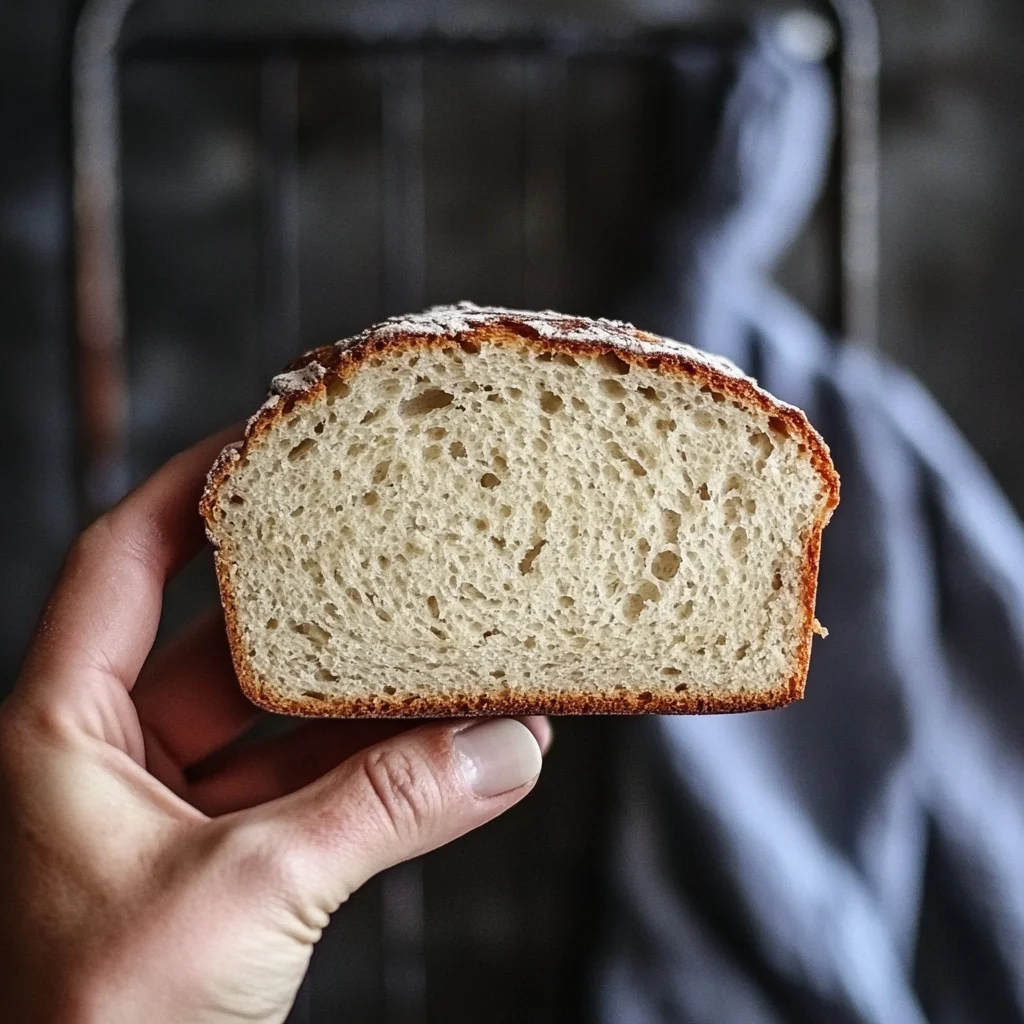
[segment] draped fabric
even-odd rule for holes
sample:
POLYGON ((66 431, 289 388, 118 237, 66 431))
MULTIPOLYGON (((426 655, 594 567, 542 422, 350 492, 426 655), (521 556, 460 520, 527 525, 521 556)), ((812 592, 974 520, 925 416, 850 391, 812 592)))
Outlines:
MULTIPOLYGON (((755 38, 721 95, 721 114, 694 183, 663 223, 652 278, 623 302, 622 312, 645 326, 731 357, 780 398, 803 407, 829 444, 842 479, 841 504, 824 536, 817 615, 832 633, 814 644, 806 699, 785 710, 714 718, 659 718, 621 728, 601 950, 592 974, 592 1018, 610 1024, 774 1024, 823 1021, 886 1024, 1024 1021, 1024 530, 984 467, 924 390, 907 374, 850 346, 837 345, 769 280, 771 265, 802 223, 819 188, 832 129, 828 83, 820 69, 780 53, 766 35, 755 38)), ((675 68, 681 96, 720 88, 720 69, 680 59, 675 68)))

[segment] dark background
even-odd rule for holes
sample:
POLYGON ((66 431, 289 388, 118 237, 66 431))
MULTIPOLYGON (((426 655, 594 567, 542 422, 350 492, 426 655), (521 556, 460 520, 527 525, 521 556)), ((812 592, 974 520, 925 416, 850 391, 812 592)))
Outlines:
MULTIPOLYGON (((294 318, 268 317, 266 174, 261 155, 261 73, 243 59, 178 62, 141 58, 125 67, 122 85, 128 476, 135 481, 183 445, 256 408, 270 375, 301 348, 335 339, 415 304, 458 300, 559 306, 570 312, 606 315, 612 285, 627 279, 668 187, 663 173, 678 125, 665 127, 665 77, 655 68, 627 63, 585 66, 560 79, 547 65, 502 58, 453 64, 442 57, 424 63, 424 160, 433 169, 424 199, 428 251, 421 282, 385 280, 382 229, 381 76, 373 61, 306 58, 296 73, 299 253, 294 318), (532 182, 533 219, 523 229, 524 175, 532 182), (534 150, 550 157, 533 167, 524 156, 534 150)), ((877 347, 912 368, 935 393, 987 461, 1020 510, 1024 508, 1021 327, 1024 323, 1024 59, 1024 8, 1018 0, 891 0, 881 5, 880 324, 877 347)), ((65 547, 83 518, 72 297, 70 50, 77 3, 23 0, 0 7, 0 345, 7 370, 1 467, 6 490, 0 544, 0 696, 13 680, 29 630, 65 547)), ((454 1007, 434 992, 429 1019, 502 1019, 491 982, 515 966, 517 987, 545 1019, 564 1019, 590 925, 585 853, 600 842, 607 723, 560 724, 558 753, 531 803, 536 821, 548 822, 544 845, 525 843, 519 811, 423 862, 427 964, 437 977, 456 977, 472 962, 454 1007), (518 936, 529 932, 535 956, 516 956, 518 936), (453 871, 461 880, 458 906, 446 899, 453 871)), ((376 880, 357 894, 316 954, 323 965, 342 962, 350 1019, 375 1019, 388 931, 378 920, 390 904, 376 880)), ((457 16, 489 31, 530 24, 540 11, 583 12, 599 28, 661 25, 695 15, 725 17, 736 4, 538 3, 431 5, 439 21, 457 16)), ((777 273, 818 315, 827 307, 826 241, 817 222, 796 243, 777 273)), ((414 24, 428 4, 287 4, 289 17, 312 24, 326 15, 387 29, 414 24)), ((274 3, 220 4, 139 0, 140 19, 186 26, 223 9, 227 22, 274 10, 274 3)), ((172 624, 213 596, 208 563, 200 562, 170 596, 172 624)), ((323 968, 311 983, 331 988, 331 973, 323 968)))
MULTIPOLYGON (((1024 242, 1024 119, 1024 8, 1015 0, 952 1, 889 0, 881 6, 881 264, 880 347, 923 377, 987 461, 1018 507, 1024 507, 1023 421, 1019 413, 1024 366, 1024 242)), ((137 182, 126 198, 133 477, 176 447, 251 407, 281 353, 269 352, 254 366, 251 343, 260 333, 256 300, 260 276, 245 232, 255 232, 257 172, 242 129, 255 84, 243 72, 214 68, 187 76, 142 64, 126 76, 126 167, 137 182), (132 290, 146 287, 158 280, 148 314, 131 309, 132 290), (203 317, 203 333, 219 342, 205 350, 186 329, 203 317), (191 146, 181 147, 183 122, 190 127, 191 146), (224 388, 227 377, 247 383, 224 388), (188 224, 206 225, 189 237, 188 224)), ((76 3, 22 1, 0 7, 0 345, 7 370, 3 464, 6 493, 0 541, 4 570, 0 599, 0 689, 12 680, 25 639, 66 544, 76 528, 74 441, 68 126, 70 37, 76 3)), ((336 240, 329 252, 312 252, 304 264, 302 343, 320 343, 384 313, 372 265, 358 245, 359 218, 373 217, 375 160, 369 148, 342 142, 325 128, 308 173, 330 181, 344 163, 356 198, 321 235, 336 240)), ((437 298, 516 299, 499 285, 503 268, 487 261, 503 231, 499 210, 445 281, 426 288, 430 300, 449 282, 458 292, 437 298)), ((338 117, 343 85, 351 98, 367 87, 356 69, 343 84, 326 63, 308 70, 307 96, 316 99, 303 116, 311 132, 338 117)), ((639 170, 629 165, 629 146, 619 145, 617 159, 584 197, 627 221, 644 197, 622 186, 639 170)), ((631 103, 644 83, 621 76, 588 109, 608 120, 590 129, 595 146, 610 125, 628 140, 631 103)), ((479 131, 492 136, 490 183, 501 186, 500 86, 490 73, 485 82, 494 102, 479 107, 479 131)), ((589 5, 595 16, 615 20, 623 11, 656 23, 669 6, 650 3, 589 5)), ((578 277, 593 281, 608 250, 579 238, 574 247, 578 277)), ((814 298, 813 248, 796 252, 789 273, 814 298)), ((480 83, 468 82, 449 96, 454 115, 480 98, 480 83)), ((578 312, 604 312, 587 288, 567 289, 578 312)), ((375 4, 378 17, 400 20, 405 7, 375 4)), ((165 3, 185 22, 199 6, 165 3)), ((352 137, 359 138, 358 108, 347 113, 352 137)), ((502 7, 504 17, 530 8, 521 4, 502 7)))

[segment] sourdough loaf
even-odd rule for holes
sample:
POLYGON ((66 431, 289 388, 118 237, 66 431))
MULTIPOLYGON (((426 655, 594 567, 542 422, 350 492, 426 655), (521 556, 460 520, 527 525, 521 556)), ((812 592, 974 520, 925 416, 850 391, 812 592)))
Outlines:
POLYGON ((272 382, 270 397, 245 428, 245 440, 224 450, 211 470, 200 508, 212 543, 230 643, 240 686, 256 704, 275 711, 310 716, 436 716, 484 714, 743 711, 784 705, 802 695, 811 647, 820 537, 838 499, 838 481, 826 446, 802 412, 773 398, 726 361, 620 322, 458 304, 386 321, 350 339, 305 354, 272 382))

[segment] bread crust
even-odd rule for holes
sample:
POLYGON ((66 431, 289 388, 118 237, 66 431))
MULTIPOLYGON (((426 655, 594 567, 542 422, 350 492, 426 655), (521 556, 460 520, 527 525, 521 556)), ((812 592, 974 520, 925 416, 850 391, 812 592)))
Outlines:
POLYGON ((839 501, 839 481, 826 444, 802 411, 773 397, 728 361, 638 329, 628 323, 459 303, 385 321, 357 336, 311 350, 294 360, 272 383, 269 398, 247 423, 243 440, 222 450, 212 467, 198 508, 215 549, 215 564, 232 660, 242 690, 254 704, 272 712, 305 717, 387 718, 433 718, 543 714, 686 714, 731 713, 782 707, 803 697, 816 621, 814 615, 822 532, 839 501), (767 413, 782 429, 805 445, 810 462, 821 478, 826 499, 807 536, 800 574, 802 630, 792 674, 784 688, 718 696, 682 691, 671 697, 653 692, 601 694, 557 694, 523 691, 507 695, 456 693, 443 696, 391 698, 383 694, 355 700, 327 696, 286 699, 266 690, 252 668, 239 623, 228 558, 219 546, 219 497, 236 466, 295 408, 316 402, 332 383, 350 381, 364 365, 400 353, 477 346, 484 342, 528 351, 594 358, 611 354, 632 365, 695 381, 767 413))

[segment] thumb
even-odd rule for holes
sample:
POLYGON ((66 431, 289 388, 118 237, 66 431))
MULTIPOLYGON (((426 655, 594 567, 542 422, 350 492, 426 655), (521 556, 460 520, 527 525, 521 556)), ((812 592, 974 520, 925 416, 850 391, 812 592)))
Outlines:
MULTIPOLYGON (((531 790, 542 766, 542 750, 532 730, 516 719, 501 718, 467 723, 440 723, 413 729, 362 751, 304 789, 257 810, 272 818, 278 852, 289 859, 289 879, 302 903, 330 913, 370 877, 391 866, 438 847, 497 816, 524 797, 531 790)), ((541 720, 540 734, 543 738, 546 724, 541 720)))

